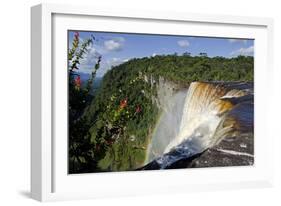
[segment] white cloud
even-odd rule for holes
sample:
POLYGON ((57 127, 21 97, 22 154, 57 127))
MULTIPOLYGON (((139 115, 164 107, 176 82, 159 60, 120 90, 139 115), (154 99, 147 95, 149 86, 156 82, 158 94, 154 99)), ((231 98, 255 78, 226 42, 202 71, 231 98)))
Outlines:
POLYGON ((125 40, 123 37, 118 37, 120 38, 116 38, 104 41, 104 46, 107 51, 120 51, 123 47, 125 40))
POLYGON ((190 45, 189 41, 185 40, 180 40, 176 43, 181 47, 188 47, 190 45))
POLYGON ((112 58, 105 61, 102 61, 101 64, 100 68, 97 72, 97 76, 100 77, 104 75, 107 71, 109 71, 112 67, 117 66, 129 60, 130 59, 123 59, 115 57, 112 58))
POLYGON ((231 53, 232 56, 236 56, 240 55, 245 56, 252 56, 254 52, 254 46, 252 46, 245 48, 243 47, 239 49, 232 52, 231 53))
POLYGON ((158 54, 156 53, 154 53, 150 56, 154 57, 158 54))
POLYGON ((227 40, 231 43, 242 43, 246 44, 247 42, 247 40, 245 39, 229 39, 227 40))
POLYGON ((117 58, 116 57, 112 58, 112 59, 108 61, 108 64, 111 66, 116 66, 124 62, 121 58, 117 58))
POLYGON ((80 71, 86 73, 90 73, 92 70, 97 61, 97 57, 101 55, 101 54, 100 50, 102 49, 96 46, 92 45, 88 48, 88 51, 85 55, 83 59, 80 60, 80 66, 79 64, 80 71))
MULTIPOLYGON (((79 70, 81 72, 86 73, 90 73, 92 72, 94 67, 97 62, 97 57, 102 56, 99 70, 97 72, 97 76, 103 76, 107 71, 111 69, 112 66, 116 66, 129 60, 130 59, 124 59, 113 57, 115 58, 107 59, 106 54, 113 51, 117 51, 122 49, 125 41, 125 39, 121 37, 117 38, 113 38, 105 41, 100 44, 95 43, 90 45, 88 49, 88 51, 80 61, 79 70)), ((81 42, 83 42, 83 39, 81 39, 81 42)))

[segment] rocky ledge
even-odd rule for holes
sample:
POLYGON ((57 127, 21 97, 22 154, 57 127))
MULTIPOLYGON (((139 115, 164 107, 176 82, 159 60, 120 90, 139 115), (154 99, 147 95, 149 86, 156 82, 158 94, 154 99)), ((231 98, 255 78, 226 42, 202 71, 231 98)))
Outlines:
POLYGON ((202 153, 199 157, 195 158, 185 166, 196 168, 209 167, 232 166, 254 165, 254 151, 253 138, 251 134, 246 136, 235 137, 227 138, 223 139, 219 144, 214 147, 209 149, 202 153))
MULTIPOLYGON (((164 169, 192 168, 216 167, 235 166, 249 166, 254 164, 254 147, 252 138, 252 135, 243 135, 238 137, 229 137, 224 139, 217 145, 191 157, 185 158, 175 162, 164 169)), ((159 165, 157 161, 152 161, 152 162, 137 170, 156 170, 161 169, 161 165, 159 165)))

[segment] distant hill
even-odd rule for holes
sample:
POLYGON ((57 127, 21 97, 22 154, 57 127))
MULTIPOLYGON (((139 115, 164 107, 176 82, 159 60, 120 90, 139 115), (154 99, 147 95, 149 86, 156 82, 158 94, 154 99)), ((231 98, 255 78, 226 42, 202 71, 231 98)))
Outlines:
MULTIPOLYGON (((91 75, 87 73, 81 73, 83 72, 79 73, 81 79, 82 85, 83 86, 85 86, 87 82, 91 75)), ((93 83, 93 89, 95 90, 99 88, 101 84, 102 80, 102 77, 96 77, 93 83)))

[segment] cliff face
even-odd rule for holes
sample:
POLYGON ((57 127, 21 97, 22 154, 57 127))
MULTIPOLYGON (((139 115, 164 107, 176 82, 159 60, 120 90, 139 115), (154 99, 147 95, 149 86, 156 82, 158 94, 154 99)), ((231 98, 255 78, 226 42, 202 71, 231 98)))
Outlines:
POLYGON ((151 90, 155 90, 156 92, 150 96, 148 96, 146 97, 151 98, 153 104, 157 106, 157 108, 161 110, 165 109, 168 105, 171 99, 179 90, 179 89, 183 87, 181 85, 168 80, 161 76, 157 78, 155 76, 151 75, 144 75, 143 78, 145 83, 149 84, 151 90))
POLYGON ((151 98, 153 104, 158 108, 157 121, 153 127, 152 132, 148 139, 149 141, 146 151, 146 155, 145 164, 151 161, 162 154, 167 146, 173 139, 176 136, 181 119, 181 114, 185 96, 185 91, 188 91, 182 85, 173 82, 162 77, 155 78, 151 75, 149 78, 145 77, 150 85, 151 89, 155 91, 149 98, 151 98))

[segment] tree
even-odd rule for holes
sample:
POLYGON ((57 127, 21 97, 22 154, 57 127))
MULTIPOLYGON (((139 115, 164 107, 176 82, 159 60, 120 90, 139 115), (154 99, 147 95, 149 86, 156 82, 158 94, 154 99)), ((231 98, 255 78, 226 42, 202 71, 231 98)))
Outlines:
POLYGON ((191 53, 189 52, 185 52, 184 51, 183 56, 191 56, 191 53))
POLYGON ((90 77, 87 81, 86 87, 82 87, 81 79, 79 71, 80 67, 80 61, 84 58, 88 51, 89 46, 93 43, 94 38, 89 38, 80 43, 79 32, 75 32, 74 35, 72 45, 68 52, 68 61, 69 93, 69 172, 73 173, 90 170, 96 164, 93 160, 94 156, 93 152, 91 150, 93 145, 91 143, 89 136, 89 130, 90 126, 81 116, 87 105, 92 101, 92 97, 91 92, 93 82, 95 78, 96 73, 100 66, 101 56, 97 57, 97 63, 93 65, 93 69, 90 77))
POLYGON ((204 52, 200 52, 199 55, 203 57, 207 57, 207 53, 204 52))

